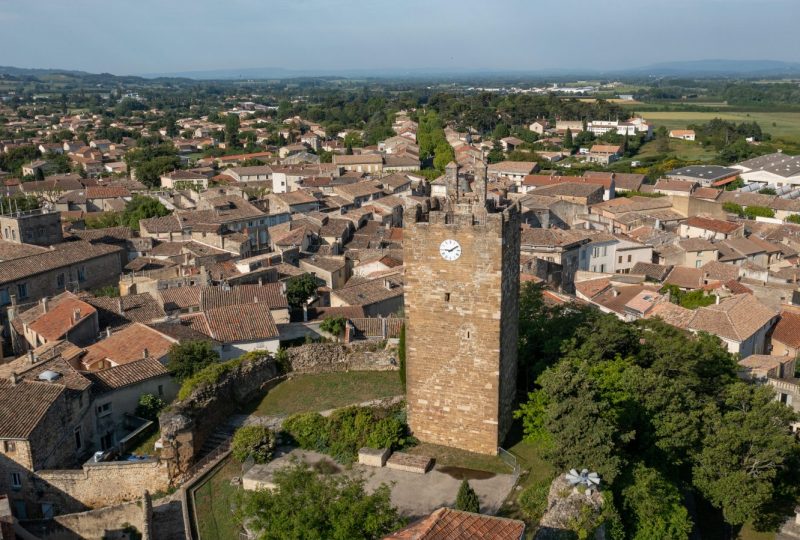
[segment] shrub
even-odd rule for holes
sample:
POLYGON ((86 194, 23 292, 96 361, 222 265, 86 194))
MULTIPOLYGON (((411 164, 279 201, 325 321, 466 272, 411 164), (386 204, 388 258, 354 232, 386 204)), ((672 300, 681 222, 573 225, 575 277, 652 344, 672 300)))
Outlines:
POLYGON ((158 397, 152 394, 144 394, 140 396, 135 412, 136 416, 150 420, 157 420, 158 415, 165 406, 166 405, 164 401, 158 397))
POLYGON ((178 399, 183 400, 190 396, 195 389, 216 383, 222 375, 230 371, 242 363, 243 357, 223 363, 214 363, 193 374, 189 378, 185 379, 178 393, 178 399))
POLYGON ((744 215, 750 219, 754 219, 757 217, 766 217, 771 218, 775 217, 775 212, 770 208, 762 206, 749 206, 744 209, 744 215))
POLYGON ((176 343, 171 347, 168 355, 169 359, 167 366, 169 370, 179 381, 183 381, 202 370, 207 366, 219 362, 219 355, 212 347, 210 341, 188 341, 190 342, 176 343))
POLYGON ((536 483, 524 489, 520 495, 518 500, 518 504, 524 516, 531 522, 538 522, 544 514, 547 507, 547 499, 550 487, 550 483, 546 481, 536 483))
POLYGON ((458 510, 475 513, 479 513, 480 509, 478 496, 467 480, 465 478, 461 484, 458 492, 455 504, 455 509, 458 510))
POLYGON ((320 325, 320 329, 325 332, 329 333, 336 337, 337 339, 343 335, 345 331, 347 321, 344 317, 338 316, 340 317, 328 317, 324 319, 320 325))
POLYGON ((283 423, 283 430, 290 434, 301 448, 306 449, 320 451, 324 451, 328 448, 330 430, 328 419, 317 413, 314 412, 310 413, 303 413, 292 415, 283 423))
POLYGON ((404 422, 390 410, 361 407, 348 407, 335 411, 328 419, 317 413, 304 413, 291 416, 284 423, 283 428, 297 443, 302 448, 322 452, 332 456, 338 461, 344 463, 352 462, 356 457, 359 449, 363 447, 382 448, 398 448, 406 443, 404 422))
POLYGON ((259 425, 248 425, 238 429, 234 435, 232 442, 232 454, 234 458, 241 462, 252 457, 256 463, 266 463, 271 459, 276 445, 276 440, 275 435, 269 428, 259 425))
POLYGON ((396 418, 390 417, 378 421, 372 426, 371 430, 366 439, 365 446, 372 448, 390 448, 398 446, 402 444, 405 429, 402 423, 396 418))

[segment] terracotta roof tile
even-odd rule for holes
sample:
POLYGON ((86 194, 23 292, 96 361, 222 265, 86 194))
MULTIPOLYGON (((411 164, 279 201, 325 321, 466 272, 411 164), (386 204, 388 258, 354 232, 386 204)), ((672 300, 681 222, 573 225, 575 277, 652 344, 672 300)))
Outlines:
POLYGON ((48 411, 56 402, 64 391, 65 387, 61 385, 44 382, 20 381, 15 385, 7 380, 0 380, 0 438, 15 439, 23 439, 28 437, 48 411))
POLYGON ((440 508, 428 516, 399 531, 385 537, 384 540, 521 540, 525 531, 525 523, 518 520, 465 512, 448 508, 440 508))
POLYGON ((100 391, 108 391, 136 384, 151 379, 163 376, 169 373, 165 367, 156 359, 149 357, 94 372, 87 373, 87 377, 95 383, 100 391))
POLYGON ((781 311, 780 318, 775 326, 772 338, 773 340, 787 345, 794 348, 800 348, 800 313, 796 313, 791 311, 781 311))

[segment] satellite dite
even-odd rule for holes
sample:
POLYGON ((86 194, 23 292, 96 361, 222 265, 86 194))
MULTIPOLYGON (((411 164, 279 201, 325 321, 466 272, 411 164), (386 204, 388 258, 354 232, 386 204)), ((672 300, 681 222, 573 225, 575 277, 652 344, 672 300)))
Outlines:
POLYGON ((578 473, 576 469, 572 469, 565 475, 570 484, 574 486, 583 485, 590 489, 598 487, 600 483, 600 476, 595 472, 590 472, 584 468, 578 473))

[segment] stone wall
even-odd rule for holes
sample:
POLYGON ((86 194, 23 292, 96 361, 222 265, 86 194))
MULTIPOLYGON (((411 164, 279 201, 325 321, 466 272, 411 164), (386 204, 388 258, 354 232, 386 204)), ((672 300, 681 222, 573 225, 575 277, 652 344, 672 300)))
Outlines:
POLYGON ((286 349, 293 373, 321 373, 351 371, 386 371, 398 369, 396 350, 387 349, 375 343, 357 343, 348 345, 335 343, 320 343, 300 346, 286 349))
MULTIPOLYGON (((171 478, 181 478, 196 461, 196 456, 210 435, 244 404, 248 403, 284 380, 283 374, 274 359, 267 356, 246 361, 226 374, 215 384, 196 389, 186 400, 175 403, 160 416, 161 438, 164 447, 160 455, 169 465, 171 478)), ((351 371, 379 371, 396 369, 396 351, 371 343, 362 343, 351 345, 331 343, 319 343, 286 349, 292 373, 300 374, 351 371)))
POLYGON ((25 528, 42 540, 105 539, 111 537, 111 533, 123 531, 128 527, 134 527, 141 535, 142 540, 151 540, 152 507, 149 495, 145 493, 143 498, 136 501, 109 506, 95 510, 58 516, 50 520, 41 520, 26 523, 25 528))
POLYGON ((281 375, 279 367, 273 358, 265 355, 244 362, 227 372, 214 384, 197 388, 188 398, 175 403, 159 416, 162 446, 161 456, 169 465, 171 478, 178 478, 185 474, 195 461, 195 456, 208 438, 232 414, 242 405, 256 398, 271 381, 275 381, 281 375))
POLYGON ((163 492, 170 488, 170 480, 166 463, 156 460, 150 460, 139 462, 109 462, 85 464, 81 470, 42 470, 37 473, 38 488, 46 494, 42 499, 54 503, 59 513, 81 511, 87 508, 100 508, 140 499, 145 491, 154 492, 163 492))

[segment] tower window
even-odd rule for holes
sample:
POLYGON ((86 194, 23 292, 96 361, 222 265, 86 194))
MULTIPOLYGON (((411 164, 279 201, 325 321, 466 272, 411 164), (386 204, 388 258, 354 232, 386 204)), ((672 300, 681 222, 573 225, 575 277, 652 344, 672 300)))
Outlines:
POLYGON ((444 301, 448 303, 450 302, 450 296, 451 296, 449 292, 448 293, 444 293, 444 301))

